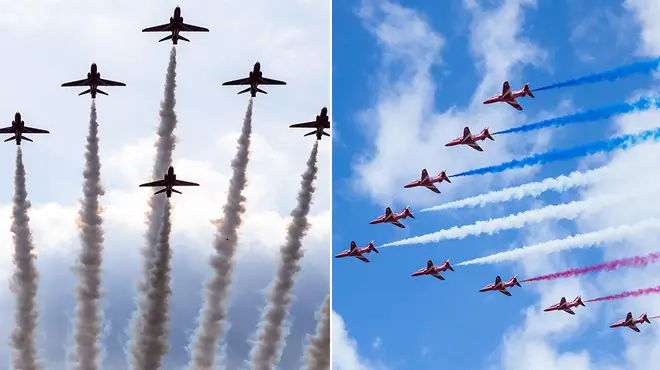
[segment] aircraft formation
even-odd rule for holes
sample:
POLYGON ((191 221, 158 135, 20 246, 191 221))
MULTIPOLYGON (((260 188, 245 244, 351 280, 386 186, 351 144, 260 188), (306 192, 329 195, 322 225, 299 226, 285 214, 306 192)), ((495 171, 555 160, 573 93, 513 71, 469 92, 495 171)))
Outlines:
MULTIPOLYGON (((524 110, 516 99, 525 97, 536 98, 527 82, 519 91, 512 91, 508 81, 503 81, 501 93, 483 101, 485 105, 502 102, 520 111, 524 110)), ((495 141, 487 126, 479 134, 473 135, 468 126, 463 129, 463 135, 445 144, 446 147, 461 146, 467 146, 480 152, 485 151, 477 142, 488 140, 495 141)), ((425 167, 421 172, 420 178, 412 181, 402 187, 407 188, 423 187, 437 194, 442 193, 436 185, 444 182, 451 183, 450 177, 444 169, 437 176, 430 176, 425 167)), ((407 227, 399 221, 409 218, 415 219, 408 205, 400 213, 394 213, 390 207, 386 207, 385 214, 369 222, 370 224, 389 223, 401 228, 407 227)), ((513 296, 509 290, 514 287, 522 287, 515 274, 507 281, 503 281, 500 276, 496 276, 494 282, 487 285, 480 289, 479 292, 499 292, 506 296, 513 296)), ((442 273, 454 270, 448 259, 440 265, 435 265, 432 260, 428 260, 426 266, 411 274, 412 277, 429 275, 439 280, 446 280, 442 273)), ((372 240, 367 246, 361 248, 352 240, 349 248, 334 256, 337 258, 354 257, 366 263, 371 262, 365 255, 371 252, 379 253, 372 240)), ((559 302, 545 309, 544 312, 561 311, 575 316, 575 309, 580 306, 586 307, 581 296, 577 296, 573 301, 567 301, 565 297, 561 297, 559 302)), ((628 312, 627 317, 613 324, 609 328, 627 327, 636 332, 640 331, 637 325, 644 323, 651 323, 649 319, 658 319, 660 316, 648 317, 645 312, 637 318, 633 318, 632 313, 628 312)), ((545 87, 536 90, 544 90, 549 88, 545 87)), ((507 132, 515 132, 513 129, 507 132)))

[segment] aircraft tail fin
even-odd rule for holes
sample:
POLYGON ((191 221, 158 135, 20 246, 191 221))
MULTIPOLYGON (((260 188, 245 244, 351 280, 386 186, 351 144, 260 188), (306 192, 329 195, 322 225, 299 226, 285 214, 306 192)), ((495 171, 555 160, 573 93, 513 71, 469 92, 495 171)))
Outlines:
POLYGON ((481 133, 480 135, 491 140, 492 141, 494 141, 494 139, 489 132, 489 128, 487 126, 481 133))
POLYGON ((446 171, 441 171, 441 173, 439 174, 441 182, 443 180, 449 183, 451 183, 451 181, 447 175, 446 176, 446 171))
POLYGON ((581 306, 586 307, 586 306, 583 302, 581 296, 577 296, 575 300, 575 302, 576 306, 580 306, 581 304, 581 306))
POLYGON ((250 91, 250 87, 247 88, 238 92, 237 94, 242 94, 250 91))
POLYGON ((162 193, 166 191, 168 189, 164 188, 154 193, 154 195, 162 193))
POLYGON ((179 34, 178 39, 188 42, 190 42, 190 40, 180 35, 179 34))
POLYGON ((511 278, 511 280, 510 282, 512 286, 516 286, 521 287, 521 284, 519 283, 516 275, 515 275, 511 278))
POLYGON ((650 324, 650 321, 646 313, 643 313, 640 317, 640 322, 645 322, 650 324))
POLYGON ((105 92, 99 89, 97 89, 97 93, 102 94, 107 96, 108 94, 105 92))
POLYGON ((172 39, 172 35, 171 34, 159 40, 159 42, 160 42, 172 39))
POLYGON ((523 92, 526 93, 524 94, 532 98, 535 98, 534 94, 531 91, 529 87, 529 83, 526 83, 523 88, 523 92))
POLYGON ((448 258, 445 262, 447 269, 452 270, 450 271, 455 271, 451 265, 450 264, 449 260, 448 258))
POLYGON ((316 131, 312 131, 308 133, 302 136, 308 136, 316 134, 316 131))
POLYGON ((17 136, 15 135, 3 141, 6 142, 13 140, 16 140, 17 138, 17 136))
POLYGON ((91 93, 91 89, 88 89, 78 94, 78 96, 81 96, 85 94, 91 93))
POLYGON ((379 251, 375 248, 373 239, 368 245, 368 247, 371 249, 369 250, 376 252, 374 253, 379 253, 379 251))
POLYGON ((181 194, 183 193, 179 191, 173 188, 172 187, 172 192, 179 193, 177 194, 181 194))
POLYGON ((33 142, 33 140, 29 138, 22 135, 20 135, 21 139, 24 140, 31 142, 33 142))
POLYGON ((256 90, 259 94, 260 93, 267 94, 267 92, 257 87, 256 90))
POLYGON ((404 209, 404 217, 409 217, 413 219, 415 219, 414 215, 411 212, 409 206, 406 206, 404 209))

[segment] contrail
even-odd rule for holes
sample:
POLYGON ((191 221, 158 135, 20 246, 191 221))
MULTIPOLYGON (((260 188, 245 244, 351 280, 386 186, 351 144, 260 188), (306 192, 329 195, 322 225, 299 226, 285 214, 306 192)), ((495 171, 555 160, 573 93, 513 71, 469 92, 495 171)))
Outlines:
POLYGON ((566 238, 553 240, 534 245, 526 246, 459 263, 455 266, 461 266, 481 264, 491 264, 508 261, 516 261, 529 256, 546 255, 566 250, 578 248, 588 248, 600 245, 607 242, 612 242, 621 241, 640 234, 650 231, 660 232, 660 219, 649 219, 632 225, 623 225, 604 229, 592 232, 570 236, 566 238))
POLYGON ((99 198, 105 193, 101 183, 101 165, 99 155, 99 146, 97 113, 94 100, 92 100, 85 156, 85 168, 83 172, 83 197, 79 211, 82 247, 77 262, 76 271, 78 275, 76 316, 75 327, 75 348, 68 355, 74 369, 91 370, 100 368, 101 340, 100 336, 103 324, 103 316, 101 304, 101 271, 104 236, 102 225, 103 221, 100 212, 99 198))
POLYGON ((431 233, 381 245, 379 248, 402 245, 419 244, 424 244, 453 239, 462 239, 468 236, 474 236, 482 234, 495 234, 502 230, 517 229, 533 223, 537 223, 547 220, 574 219, 583 214, 589 214, 599 212, 603 209, 630 199, 633 194, 623 195, 609 195, 557 205, 552 205, 537 209, 522 212, 499 218, 486 221, 478 221, 471 225, 457 226, 431 233))
POLYGON ((317 314, 317 318, 318 322, 316 330, 316 334, 311 340, 307 348, 307 361, 306 370, 330 370, 330 313, 331 309, 330 302, 330 296, 327 295, 320 310, 317 314))
POLYGON ((602 168, 598 168, 583 173, 576 171, 568 175, 563 175, 553 178, 548 178, 538 182, 529 183, 514 187, 507 188, 472 197, 450 202, 444 204, 423 209, 418 212, 436 211, 453 209, 466 208, 483 207, 490 204, 505 202, 512 200, 519 200, 525 197, 537 197, 543 193, 549 191, 563 192, 569 189, 587 185, 596 181, 602 177, 602 168))
POLYGON ((552 280, 562 278, 566 278, 604 271, 612 271, 620 268, 633 267, 645 267, 649 264, 652 264, 660 261, 660 251, 646 256, 637 256, 620 259, 599 264, 580 268, 573 268, 560 272, 540 276, 523 280, 520 282, 526 282, 552 280))
POLYGON ((15 186, 15 194, 13 200, 13 206, 11 232, 13 233, 14 247, 13 261, 15 266, 15 271, 10 282, 10 288, 17 295, 15 313, 15 327, 10 338, 10 342, 13 349, 12 364, 15 370, 37 370, 43 368, 37 359, 36 343, 38 311, 36 305, 36 298, 39 278, 34 261, 34 253, 35 249, 29 224, 29 210, 32 204, 27 200, 26 179, 26 173, 22 158, 22 152, 19 145, 16 155, 15 186))
POLYGON ((617 294, 598 298, 584 301, 586 303, 590 302, 607 301, 616 300, 631 297, 636 297, 643 296, 660 293, 660 285, 655 287, 641 289, 634 291, 627 291, 617 294))
POLYGON ((635 134, 627 135, 594 142, 585 145, 564 149, 557 149, 545 153, 535 154, 522 159, 509 161, 502 164, 485 167, 460 173, 448 177, 455 177, 475 175, 482 175, 492 173, 497 173, 516 168, 520 168, 557 161, 587 156, 601 152, 611 152, 618 149, 625 150, 649 141, 649 140, 656 141, 660 140, 660 128, 658 128, 635 134))
MULTIPOLYGON (((150 279, 150 272, 153 265, 161 226, 161 216, 164 212, 166 200, 164 197, 150 197, 148 203, 149 209, 146 214, 148 230, 146 234, 147 245, 141 250, 144 261, 142 278, 138 283, 138 294, 136 298, 138 309, 134 314, 132 320, 133 332, 131 356, 130 362, 134 368, 143 369, 144 365, 146 349, 139 347, 143 323, 139 321, 144 312, 148 311, 149 307, 148 297, 150 289, 149 283, 150 279)), ((172 154, 175 147, 176 138, 173 132, 177 124, 177 118, 175 110, 176 68, 176 48, 172 47, 166 75, 165 91, 159 114, 161 119, 158 129, 158 139, 155 144, 156 150, 156 156, 152 174, 152 179, 156 180, 162 177, 172 163, 172 154)))
POLYGON ((242 193, 247 183, 247 168, 249 160, 249 152, 252 127, 252 116, 253 100, 250 99, 244 120, 236 155, 231 162, 232 172, 226 202, 223 208, 223 218, 216 223, 218 228, 213 245, 217 254, 211 257, 210 263, 214 270, 214 275, 205 283, 205 301, 199 315, 199 322, 189 349, 192 357, 189 366, 189 370, 213 370, 216 348, 219 339, 222 335, 227 318, 227 298, 233 270, 233 261, 237 246, 238 238, 238 231, 242 223, 242 217, 245 212, 245 198, 242 193))
POLYGON ((263 325, 257 333, 257 340, 250 354, 251 369, 256 370, 270 370, 275 368, 280 360, 284 326, 286 314, 289 310, 293 297, 291 293, 297 274, 300 270, 299 262, 303 255, 302 240, 309 228, 308 217, 315 188, 314 183, 316 179, 318 170, 317 162, 318 146, 318 141, 315 141, 307 163, 307 170, 302 174, 301 186, 297 198, 297 205, 291 213, 292 220, 288 227, 286 239, 286 244, 280 248, 281 258, 268 298, 269 303, 262 314, 261 321, 263 325))
POLYGON ((150 272, 150 284, 151 288, 148 294, 148 305, 146 310, 141 313, 142 326, 139 347, 144 350, 143 355, 144 362, 142 369, 153 370, 160 369, 162 359, 169 350, 168 340, 169 300, 171 293, 170 283, 171 279, 170 274, 171 270, 170 263, 172 253, 170 245, 171 221, 171 203, 166 199, 162 220, 162 227, 159 234, 159 238, 153 267, 150 272))
POLYGON ((571 124, 581 123, 599 120, 608 119, 616 115, 626 114, 635 111, 645 111, 657 107, 660 100, 660 96, 652 96, 650 97, 643 97, 633 103, 626 102, 614 104, 607 106, 593 109, 564 116, 544 120, 534 123, 524 125, 493 133, 492 135, 527 132, 549 127, 559 127, 571 124))
POLYGON ((627 65, 622 66, 606 71, 564 81, 532 90, 533 91, 539 91, 552 89, 571 86, 576 86, 595 83, 603 81, 615 81, 621 78, 636 74, 647 74, 656 70, 660 62, 660 58, 650 60, 637 62, 627 65))

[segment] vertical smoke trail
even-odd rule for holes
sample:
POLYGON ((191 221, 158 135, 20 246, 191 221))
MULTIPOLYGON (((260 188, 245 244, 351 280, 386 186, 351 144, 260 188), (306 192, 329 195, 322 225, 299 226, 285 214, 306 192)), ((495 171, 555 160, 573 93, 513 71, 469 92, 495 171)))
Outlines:
POLYGON ((13 208, 11 229, 15 246, 13 260, 16 269, 10 283, 11 290, 17 294, 15 313, 15 328, 10 337, 10 344, 14 350, 12 361, 13 368, 17 370, 37 370, 42 368, 37 359, 36 342, 36 332, 38 313, 36 306, 36 298, 38 283, 38 276, 33 257, 34 246, 30 228, 28 212, 31 203, 27 200, 26 175, 22 157, 21 146, 17 147, 15 179, 15 194, 13 200, 13 208))
POLYGON ((74 369, 85 370, 92 370, 100 368, 100 360, 99 356, 101 351, 100 337, 103 321, 100 302, 101 298, 101 268, 104 237, 102 226, 102 218, 99 211, 99 197, 105 193, 101 183, 97 113, 94 100, 92 100, 85 156, 85 168, 83 172, 83 197, 79 211, 82 247, 77 263, 76 269, 78 276, 76 317, 75 326, 75 349, 68 355, 74 369))
MULTIPOLYGON (((150 289, 149 283, 150 279, 150 271, 153 265, 155 252, 158 242, 158 237, 161 227, 161 221, 160 217, 164 211, 166 199, 162 197, 150 197, 148 202, 149 208, 146 222, 148 229, 146 235, 147 245, 140 251, 144 259, 143 276, 138 285, 138 292, 137 301, 138 309, 134 314, 132 321, 133 331, 131 358, 130 362, 134 368, 143 368, 145 349, 139 347, 143 323, 139 319, 148 308, 148 296, 150 289)), ((156 156, 152 174, 152 179, 156 180, 164 174, 172 162, 172 154, 175 147, 175 136, 173 132, 177 123, 177 117, 175 111, 176 67, 177 63, 176 56, 176 48, 172 46, 169 62, 167 69, 164 99, 161 103, 160 116, 161 120, 158 130, 158 139, 156 143, 156 156)))
POLYGON ((316 334, 311 340, 307 350, 307 361, 306 370, 330 370, 330 313, 331 311, 330 298, 329 294, 324 301, 321 309, 317 315, 318 324, 317 325, 316 334))
POLYGON ((231 162, 231 166, 233 171, 228 190, 227 201, 223 208, 223 219, 216 223, 218 229, 213 245, 217 254, 211 257, 210 262, 215 274, 205 283, 205 301, 199 316, 199 322, 190 346, 191 356, 190 370, 209 370, 213 369, 216 347, 219 339, 222 335, 227 316, 227 296, 233 270, 233 261, 237 246, 237 234, 242 221, 242 217, 245 212, 245 198, 242 193, 247 183, 247 167, 249 160, 250 139, 252 128, 252 116, 253 100, 250 99, 245 116, 241 134, 238 140, 237 154, 231 162))
POLYGON ((150 291, 148 292, 147 309, 141 312, 142 330, 138 345, 144 350, 143 355, 144 362, 142 369, 149 370, 155 370, 160 369, 162 359, 169 350, 167 337, 168 331, 169 309, 169 299, 171 295, 170 280, 170 262, 172 253, 170 245, 171 221, 171 203, 166 199, 162 216, 162 223, 153 267, 150 272, 150 291))
POLYGON ((300 269, 298 262, 303 257, 302 240, 309 227, 307 217, 309 213, 312 201, 312 197, 315 190, 314 182, 317 176, 318 168, 317 164, 318 142, 316 140, 307 163, 307 168, 302 176, 301 187, 297 197, 297 205, 291 214, 293 218, 287 230, 286 244, 280 250, 281 258, 269 296, 269 302, 262 315, 262 326, 257 335, 257 341, 252 349, 250 362, 252 370, 268 370, 273 369, 279 363, 285 318, 293 298, 291 293, 297 273, 300 269))

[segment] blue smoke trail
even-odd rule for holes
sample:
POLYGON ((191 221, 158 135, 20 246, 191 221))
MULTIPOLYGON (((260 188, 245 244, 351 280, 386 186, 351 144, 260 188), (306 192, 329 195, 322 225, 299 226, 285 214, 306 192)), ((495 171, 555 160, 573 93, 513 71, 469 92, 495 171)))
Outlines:
POLYGON ((518 160, 514 160, 498 165, 481 168, 460 173, 448 177, 455 177, 475 175, 481 175, 502 172, 509 169, 519 168, 579 157, 590 155, 601 152, 610 152, 619 149, 625 150, 650 140, 656 141, 660 141, 660 128, 657 128, 632 135, 626 135, 619 137, 595 142, 581 146, 566 149, 554 150, 549 152, 537 154, 518 160))
POLYGON ((660 96, 653 96, 649 97, 642 97, 637 102, 631 103, 618 103, 603 107, 597 108, 560 117, 557 117, 496 132, 491 135, 523 132, 527 132, 548 127, 558 127, 570 124, 606 119, 616 115, 625 114, 634 111, 643 111, 660 106, 660 96))
POLYGON ((570 86, 575 86, 605 81, 614 81, 620 78, 635 74, 644 74, 649 73, 657 69, 660 63, 660 57, 652 60, 638 62, 628 65, 618 67, 608 71, 597 73, 566 81, 557 83, 532 90, 530 91, 539 91, 570 86))

